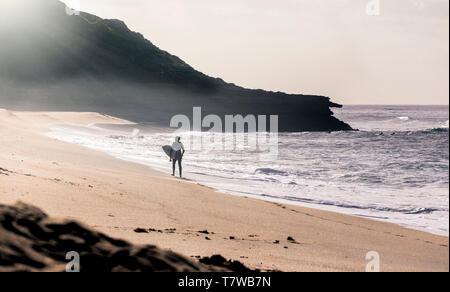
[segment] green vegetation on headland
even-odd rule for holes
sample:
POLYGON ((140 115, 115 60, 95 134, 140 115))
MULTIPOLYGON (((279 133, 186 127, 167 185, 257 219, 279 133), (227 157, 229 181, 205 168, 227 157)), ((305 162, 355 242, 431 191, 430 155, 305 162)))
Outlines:
POLYGON ((98 111, 139 122, 155 122, 167 125, 174 114, 191 115, 193 106, 201 106, 205 114, 212 113, 218 115, 232 114, 279 115, 279 131, 326 131, 351 130, 350 126, 334 117, 330 108, 340 106, 330 101, 329 97, 291 94, 246 89, 206 75, 194 69, 179 58, 161 50, 140 34, 132 31, 122 21, 104 19, 85 13, 67 16, 64 4, 56 0, 44 0, 30 1, 18 0, 14 8, 3 8, 0 20, 0 95, 0 106, 19 109, 74 110, 98 111))

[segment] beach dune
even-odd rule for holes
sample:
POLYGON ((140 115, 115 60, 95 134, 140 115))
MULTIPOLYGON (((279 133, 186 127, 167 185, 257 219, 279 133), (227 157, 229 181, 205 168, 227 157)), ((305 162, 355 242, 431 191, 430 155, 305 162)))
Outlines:
POLYGON ((380 271, 449 271, 449 255, 448 238, 381 222, 329 212, 222 194, 210 188, 178 180, 144 166, 116 159, 106 154, 56 140, 45 136, 49 124, 56 123, 86 125, 96 123, 128 124, 131 122, 96 113, 46 112, 19 112, 0 109, 0 204, 12 205, 19 201, 39 207, 50 216, 80 221, 91 228, 116 238, 121 238, 136 244, 150 244, 194 258, 220 254, 227 258, 240 261, 252 269, 290 271, 365 271, 369 262, 366 258, 367 253, 373 251, 380 254, 380 271))

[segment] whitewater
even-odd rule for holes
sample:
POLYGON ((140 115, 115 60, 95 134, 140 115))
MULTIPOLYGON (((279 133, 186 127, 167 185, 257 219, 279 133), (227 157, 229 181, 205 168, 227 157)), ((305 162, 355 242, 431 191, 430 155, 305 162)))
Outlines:
MULTIPOLYGON (((278 158, 273 161, 262 161, 259 151, 248 147, 232 150, 191 149, 186 154, 183 161, 185 175, 188 182, 203 184, 215 188, 222 193, 315 208, 399 224, 406 227, 448 236, 449 230, 449 106, 347 106, 342 109, 335 110, 335 115, 360 131, 350 132, 318 133, 311 132, 293 133, 280 133, 278 139, 278 158)), ((159 128, 147 124, 127 125, 94 125, 84 126, 52 124, 48 136, 64 141, 103 151, 117 158, 143 164, 167 173, 171 173, 171 164, 160 146, 172 143, 175 135, 172 130, 159 128)), ((216 134, 224 141, 237 138, 232 134, 216 134)), ((208 133, 193 133, 208 138, 208 133)), ((193 134, 183 133, 182 138, 193 134)))

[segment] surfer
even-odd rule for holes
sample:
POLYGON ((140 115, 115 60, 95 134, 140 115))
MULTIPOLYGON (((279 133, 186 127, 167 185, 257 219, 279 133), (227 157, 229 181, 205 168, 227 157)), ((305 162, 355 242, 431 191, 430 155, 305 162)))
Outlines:
POLYGON ((175 141, 172 145, 171 153, 170 154, 171 160, 173 164, 173 172, 172 176, 175 176, 176 163, 178 162, 179 168, 180 178, 182 178, 182 159, 184 155, 185 151, 185 149, 180 137, 175 137, 175 141))

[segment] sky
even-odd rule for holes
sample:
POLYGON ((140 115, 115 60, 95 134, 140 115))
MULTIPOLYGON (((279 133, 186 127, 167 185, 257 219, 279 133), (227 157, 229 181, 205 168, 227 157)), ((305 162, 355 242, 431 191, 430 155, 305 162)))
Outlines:
POLYGON ((139 32, 160 48, 176 55, 201 72, 249 88, 296 93, 325 95, 342 104, 449 104, 449 0, 224 0, 64 0, 67 5, 104 18, 123 19, 131 30, 139 32))

